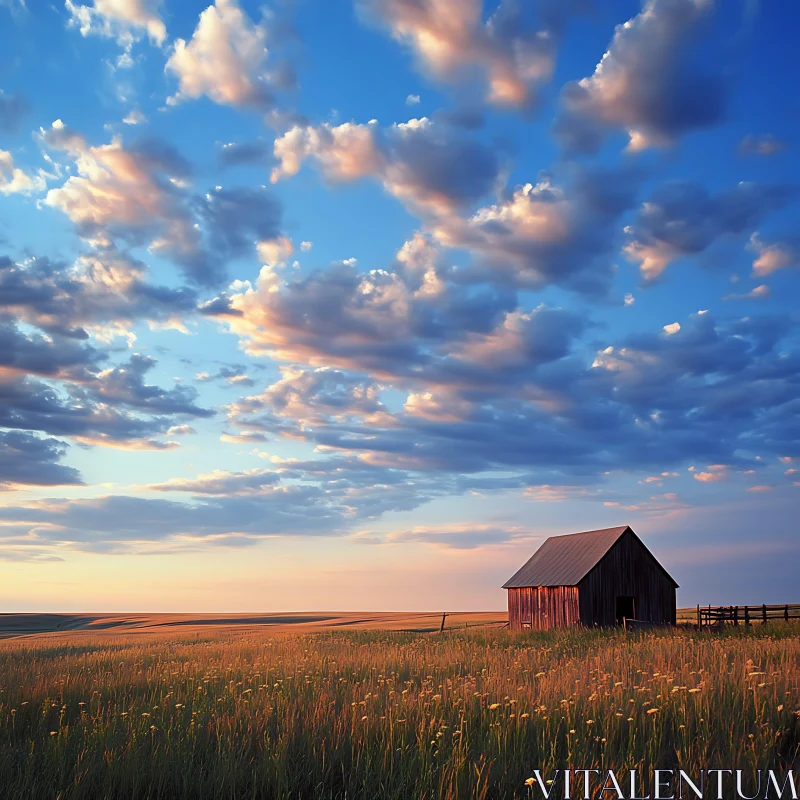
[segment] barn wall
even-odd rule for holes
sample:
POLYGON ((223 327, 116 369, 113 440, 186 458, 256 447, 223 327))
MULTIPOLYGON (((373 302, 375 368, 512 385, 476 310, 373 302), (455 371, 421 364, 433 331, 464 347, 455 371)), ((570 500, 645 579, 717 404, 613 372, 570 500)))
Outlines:
POLYGON ((528 629, 544 629, 568 626, 580 622, 578 588, 574 586, 558 586, 554 587, 533 587, 513 588, 508 590, 509 628, 513 631, 528 629))
POLYGON ((676 594, 674 585, 655 559, 636 537, 628 530, 579 584, 579 596, 580 618, 587 625, 614 625, 616 621, 616 596, 633 596, 635 600, 635 618, 649 622, 675 624, 676 618, 676 594))

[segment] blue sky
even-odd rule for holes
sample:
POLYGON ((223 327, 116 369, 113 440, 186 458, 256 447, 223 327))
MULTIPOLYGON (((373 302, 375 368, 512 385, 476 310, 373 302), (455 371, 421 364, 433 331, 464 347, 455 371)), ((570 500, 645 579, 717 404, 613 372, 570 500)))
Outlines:
POLYGON ((12 610, 502 609, 502 583, 549 534, 630 523, 681 584, 678 604, 791 601, 799 547, 794 524, 800 496, 798 132, 797 4, 700 0, 487 2, 475 0, 373 0, 183 3, 136 0, 0 1, 0 472, 0 604, 12 610))

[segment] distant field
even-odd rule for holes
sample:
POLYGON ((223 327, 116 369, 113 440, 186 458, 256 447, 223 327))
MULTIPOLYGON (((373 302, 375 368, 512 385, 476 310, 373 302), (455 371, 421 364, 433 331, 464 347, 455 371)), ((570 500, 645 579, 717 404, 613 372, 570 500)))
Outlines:
MULTIPOLYGON (((221 629, 284 632, 317 632, 341 629, 352 630, 378 630, 408 632, 431 632, 439 630, 442 622, 442 612, 300 612, 294 613, 224 614, 146 614, 138 613, 116 614, 0 614, 0 638, 16 636, 71 632, 104 633, 168 633, 179 628, 184 630, 221 629)), ((445 619, 445 630, 457 630, 479 626, 500 628, 508 619, 506 611, 493 612, 448 612, 445 619)), ((678 622, 693 622, 696 618, 695 608, 678 609, 678 622)))
MULTIPOLYGON (((409 632, 426 632, 439 631, 442 623, 442 612, 300 612, 294 613, 226 614, 145 614, 139 613, 117 614, 0 614, 0 638, 71 632, 116 634, 125 633, 173 633, 177 630, 188 631, 211 630, 218 633, 224 630, 247 630, 266 632, 315 632, 337 630, 379 630, 409 632)), ((445 629, 461 629, 478 626, 500 627, 507 622, 507 612, 453 612, 445 616, 445 629)))
POLYGON ((585 630, 515 635, 488 627, 432 633, 352 630, 368 620, 362 615, 348 630, 343 615, 299 615, 291 621, 202 623, 175 616, 171 626, 104 616, 105 622, 71 620, 77 631, 16 636, 0 642, 0 798, 146 798, 161 800, 204 798, 316 798, 380 799, 529 797, 525 782, 536 768, 549 773, 564 766, 624 769, 736 767, 750 780, 758 769, 800 767, 800 627, 781 623, 707 633, 679 630, 641 634, 585 630), (329 629, 313 634, 291 632, 306 626, 329 629))

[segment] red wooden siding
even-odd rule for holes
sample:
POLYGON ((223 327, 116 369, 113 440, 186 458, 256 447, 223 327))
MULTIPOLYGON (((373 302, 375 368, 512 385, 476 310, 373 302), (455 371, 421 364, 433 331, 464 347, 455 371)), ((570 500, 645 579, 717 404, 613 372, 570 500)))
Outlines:
POLYGON ((578 586, 563 586, 547 587, 533 587, 511 588, 508 593, 509 629, 515 631, 530 629, 544 629, 569 626, 580 622, 578 586))

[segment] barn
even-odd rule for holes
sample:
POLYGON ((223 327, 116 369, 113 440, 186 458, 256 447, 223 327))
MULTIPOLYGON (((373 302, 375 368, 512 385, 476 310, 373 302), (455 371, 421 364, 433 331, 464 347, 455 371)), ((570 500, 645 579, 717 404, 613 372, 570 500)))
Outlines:
POLYGON ((503 585, 508 591, 509 628, 513 630, 554 628, 578 624, 593 626, 608 626, 622 623, 624 618, 660 624, 676 624, 676 589, 678 585, 628 525, 548 538, 527 562, 503 585))

